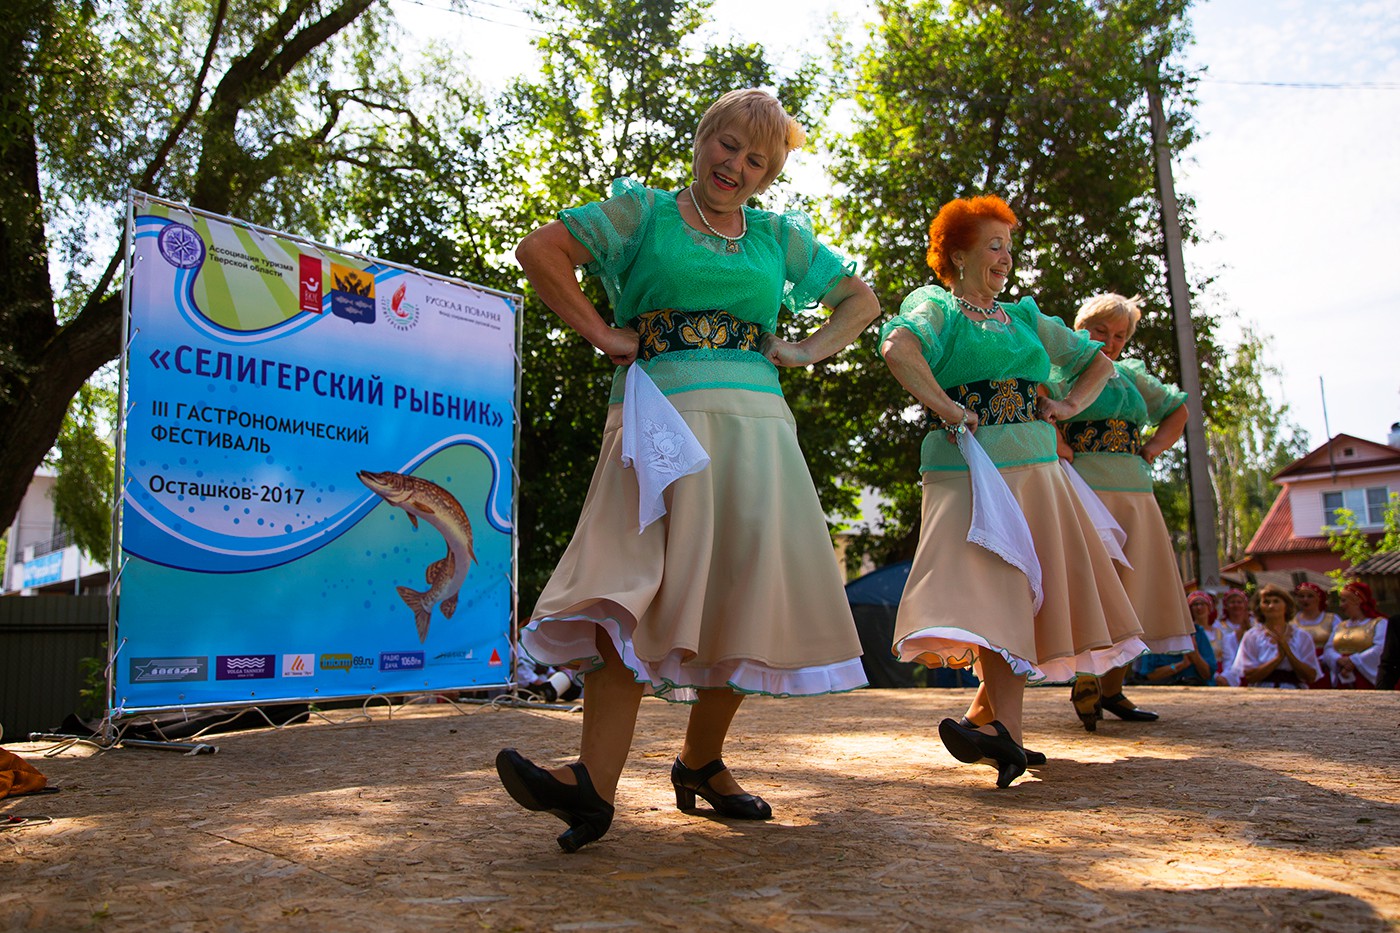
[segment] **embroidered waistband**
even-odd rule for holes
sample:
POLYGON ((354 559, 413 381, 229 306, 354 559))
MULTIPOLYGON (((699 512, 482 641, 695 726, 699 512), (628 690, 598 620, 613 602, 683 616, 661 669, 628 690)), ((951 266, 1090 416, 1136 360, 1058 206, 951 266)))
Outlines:
POLYGON ((644 361, 664 353, 705 349, 730 349, 760 351, 763 332, 758 324, 741 320, 724 310, 684 311, 666 308, 644 313, 630 323, 640 334, 638 359, 644 361))
POLYGON ((1036 411, 1037 383, 1027 380, 1013 378, 1001 380, 979 380, 952 387, 946 391, 950 397, 964 406, 975 411, 982 426, 1018 423, 1032 423, 1038 420, 1036 411))
POLYGON ((1139 454, 1142 446, 1139 429, 1137 425, 1123 419, 1105 419, 1064 423, 1064 435, 1069 446, 1077 453, 1116 453, 1139 454))

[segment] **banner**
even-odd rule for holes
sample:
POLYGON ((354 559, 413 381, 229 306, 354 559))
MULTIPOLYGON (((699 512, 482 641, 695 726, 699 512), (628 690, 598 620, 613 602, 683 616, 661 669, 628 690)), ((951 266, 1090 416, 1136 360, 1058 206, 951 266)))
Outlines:
POLYGON ((117 711, 422 691, 508 683, 514 574, 513 471, 518 297, 374 261, 135 193, 133 199, 123 466, 122 557, 113 704, 117 711))

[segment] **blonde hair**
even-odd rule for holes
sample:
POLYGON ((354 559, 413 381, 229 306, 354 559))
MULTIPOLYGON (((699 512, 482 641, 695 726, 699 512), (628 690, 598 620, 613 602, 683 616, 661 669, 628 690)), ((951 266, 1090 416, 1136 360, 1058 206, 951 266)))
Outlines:
POLYGON ((805 131, 773 95, 759 89, 742 89, 728 92, 712 104, 703 116, 696 130, 694 145, 694 159, 698 160, 699 148, 709 139, 731 125, 741 126, 747 131, 756 147, 765 151, 769 157, 768 168, 759 186, 760 191, 765 190, 780 173, 790 152, 801 147, 806 141, 805 131))
POLYGON ((1074 324, 1076 330, 1086 329, 1097 322, 1112 323, 1126 319, 1128 323, 1128 337, 1132 338, 1142 314, 1142 298, 1139 294, 1129 298, 1113 293, 1103 293, 1087 299, 1079 308, 1074 324))

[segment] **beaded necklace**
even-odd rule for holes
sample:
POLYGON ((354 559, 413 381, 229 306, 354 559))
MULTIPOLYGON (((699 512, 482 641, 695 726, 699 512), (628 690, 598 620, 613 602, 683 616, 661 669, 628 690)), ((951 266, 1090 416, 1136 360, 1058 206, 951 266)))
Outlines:
POLYGON ((968 301, 961 296, 954 294, 953 296, 960 306, 981 315, 983 322, 990 321, 1002 322, 1001 314, 1002 310, 999 304, 994 301, 991 309, 984 309, 968 301))
POLYGON ((705 227, 714 235, 726 241, 726 252, 733 254, 739 252, 739 241, 747 234, 747 219, 742 207, 740 207, 741 225, 741 232, 738 237, 730 237, 720 232, 709 223, 694 194, 693 186, 687 186, 688 193, 698 215, 705 227))

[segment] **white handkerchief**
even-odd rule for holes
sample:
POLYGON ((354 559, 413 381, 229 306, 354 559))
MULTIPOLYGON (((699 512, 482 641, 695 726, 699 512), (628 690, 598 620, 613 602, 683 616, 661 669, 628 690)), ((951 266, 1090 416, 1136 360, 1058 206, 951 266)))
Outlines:
POLYGON ((1070 483, 1090 517, 1098 534, 1112 558, 1131 570, 1131 565, 1124 553, 1123 546, 1126 542, 1126 534, 1094 491, 1067 460, 1060 458, 1059 463, 1069 479, 1070 483))
POLYGON ((662 493, 675 479, 703 470, 710 462, 709 456, 675 407, 656 386, 639 364, 629 366, 625 381, 622 417, 622 466, 635 469, 639 490, 639 533, 667 512, 662 493))
POLYGON ((969 468, 972 490, 972 518, 966 541, 990 551, 1025 574, 1033 597, 1033 611, 1038 612, 1043 602, 1042 572, 1029 527, 1021 509, 993 462, 969 430, 958 435, 958 446, 969 468))

